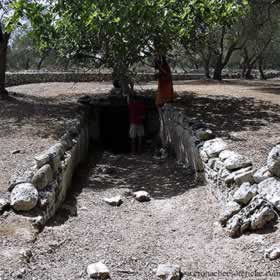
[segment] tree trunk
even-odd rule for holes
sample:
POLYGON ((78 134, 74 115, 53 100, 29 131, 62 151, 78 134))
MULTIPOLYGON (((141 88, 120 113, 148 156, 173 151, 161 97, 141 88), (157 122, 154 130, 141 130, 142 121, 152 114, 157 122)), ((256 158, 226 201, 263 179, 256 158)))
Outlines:
POLYGON ((245 75, 245 79, 250 80, 254 79, 253 78, 252 73, 253 66, 252 66, 248 67, 248 68, 245 75))
POLYGON ((215 65, 214 73, 213 78, 214 80, 218 80, 221 81, 222 79, 222 75, 223 65, 221 57, 219 57, 215 65))
POLYGON ((37 65, 37 69, 38 71, 41 70, 42 65, 46 57, 47 56, 42 56, 39 61, 37 65))
POLYGON ((209 64, 204 64, 204 73, 206 78, 209 79, 211 78, 210 73, 209 64))
POLYGON ((7 61, 7 51, 9 36, 10 35, 5 33, 0 36, 0 97, 8 94, 7 90, 5 88, 6 67, 7 61))
POLYGON ((263 68, 263 58, 260 58, 258 62, 258 66, 260 75, 260 79, 262 80, 266 80, 265 74, 263 68))

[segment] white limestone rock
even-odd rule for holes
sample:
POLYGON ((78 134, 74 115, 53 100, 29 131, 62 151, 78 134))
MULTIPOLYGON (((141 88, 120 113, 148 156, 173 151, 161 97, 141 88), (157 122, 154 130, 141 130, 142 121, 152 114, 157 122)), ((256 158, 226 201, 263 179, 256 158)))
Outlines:
POLYGON ((32 180, 32 184, 39 190, 40 190, 44 189, 47 185, 53 181, 53 174, 51 166, 48 164, 46 164, 37 171, 34 175, 32 180))
POLYGON ((216 138, 211 140, 206 141, 203 145, 203 149, 207 154, 210 158, 219 156, 219 154, 223 151, 227 149, 227 144, 220 138, 216 138))
POLYGON ((278 245, 279 246, 274 246, 270 248, 267 251, 266 249, 265 256, 265 257, 271 260, 275 260, 280 258, 280 246, 278 245))
POLYGON ((11 202, 11 206, 17 211, 29 211, 36 207, 38 200, 38 192, 36 188, 32 184, 28 183, 23 183, 25 184, 20 184, 18 185, 12 190, 10 198, 11 202))
POLYGON ((238 237, 246 231, 251 230, 255 230, 263 228, 266 224, 271 222, 276 218, 276 214, 271 205, 260 195, 256 195, 250 202, 247 206, 242 209, 235 215, 230 219, 228 221, 226 225, 226 229, 231 237, 238 237))
POLYGON ((233 200, 241 205, 247 205, 250 200, 257 194, 257 187, 258 186, 254 185, 252 187, 250 183, 243 183, 238 190, 234 193, 233 198, 233 200))
POLYGON ((267 162, 267 165, 270 172, 274 175, 278 177, 280 177, 280 145, 278 145, 274 147, 269 154, 267 162))
POLYGON ((248 172, 253 169, 250 167, 246 167, 248 168, 244 168, 231 173, 225 178, 225 183, 228 184, 234 183, 234 179, 237 178, 243 174, 248 172))
POLYGON ((50 161, 50 157, 48 151, 46 151, 42 153, 36 156, 35 156, 34 160, 35 159, 37 169, 39 169, 43 166, 49 163, 50 161))
POLYGON ((256 170, 251 169, 241 172, 238 173, 238 174, 234 176, 234 180, 237 185, 239 186, 246 182, 254 184, 253 183, 255 182, 253 176, 253 175, 255 171, 256 170))
POLYGON ((226 159, 225 158, 224 164, 227 169, 231 171, 243 168, 245 168, 252 165, 252 162, 245 157, 237 153, 236 153, 234 154, 233 154, 226 159))
POLYGON ((181 269, 179 266, 170 264, 160 264, 157 269, 156 276, 161 279, 166 280, 180 280, 182 275, 181 270, 181 269))
POLYGON ((262 229, 266 224, 270 222, 275 218, 276 214, 272 208, 268 206, 261 208, 260 210, 255 212, 251 217, 250 219, 251 221, 251 229, 254 230, 262 229))
POLYGON ((207 153, 202 149, 199 150, 199 155, 202 161, 206 163, 207 163, 209 159, 207 153))
POLYGON ((94 279, 103 280, 110 279, 110 272, 107 266, 101 262, 97 262, 99 263, 96 263, 88 265, 87 269, 87 273, 90 278, 94 279))
POLYGON ((274 177, 270 178, 269 178, 261 182, 258 186, 258 193, 265 197, 270 203, 276 207, 279 212, 280 210, 280 179, 278 179, 274 177))
POLYGON ((20 176, 16 175, 11 176, 10 181, 9 179, 9 184, 8 191, 11 192, 16 185, 23 183, 31 183, 32 179, 34 175, 34 172, 30 170, 24 172, 24 174, 20 176))
POLYGON ((150 201, 150 196, 148 192, 144 191, 136 191, 138 192, 134 192, 133 195, 137 201, 141 202, 145 202, 150 201))
POLYGON ((49 149, 48 150, 50 161, 51 166, 54 172, 58 172, 58 171, 61 167, 61 159, 63 158, 65 150, 63 145, 60 143, 58 143, 54 145, 49 149))
POLYGON ((224 161, 229 158, 232 157, 234 157, 236 154, 236 152, 229 150, 225 150, 223 151, 219 154, 219 156, 220 160, 224 161))
POLYGON ((120 206, 123 202, 123 200, 121 196, 120 195, 110 198, 104 198, 104 201, 108 204, 112 206, 120 206))
POLYGON ((263 167, 259 169, 253 174, 253 178, 256 183, 260 183, 265 180, 271 177, 272 177, 272 175, 267 166, 263 167))
POLYGON ((236 214, 241 210, 241 205, 234 201, 231 201, 226 204, 225 208, 220 216, 219 221, 222 226, 225 226, 227 222, 230 218, 236 214))

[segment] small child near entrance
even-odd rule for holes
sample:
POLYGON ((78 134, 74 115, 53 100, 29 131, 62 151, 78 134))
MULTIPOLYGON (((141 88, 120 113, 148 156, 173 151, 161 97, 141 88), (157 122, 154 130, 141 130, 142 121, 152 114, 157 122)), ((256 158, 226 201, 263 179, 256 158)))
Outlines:
POLYGON ((131 141, 131 151, 134 155, 136 152, 140 153, 142 149, 142 142, 144 135, 144 126, 143 124, 145 112, 144 103, 142 99, 134 93, 132 93, 129 98, 128 101, 129 117, 130 123, 130 127, 129 134, 131 141))

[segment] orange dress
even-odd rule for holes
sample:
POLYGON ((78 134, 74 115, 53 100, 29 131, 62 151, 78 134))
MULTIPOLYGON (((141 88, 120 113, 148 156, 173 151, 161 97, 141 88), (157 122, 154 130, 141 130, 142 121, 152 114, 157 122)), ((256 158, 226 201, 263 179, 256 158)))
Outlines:
POLYGON ((174 92, 172 78, 171 71, 169 65, 165 63, 159 66, 159 72, 158 89, 158 93, 156 97, 156 104, 157 106, 161 106, 165 104, 165 103, 172 102, 174 99, 174 92))

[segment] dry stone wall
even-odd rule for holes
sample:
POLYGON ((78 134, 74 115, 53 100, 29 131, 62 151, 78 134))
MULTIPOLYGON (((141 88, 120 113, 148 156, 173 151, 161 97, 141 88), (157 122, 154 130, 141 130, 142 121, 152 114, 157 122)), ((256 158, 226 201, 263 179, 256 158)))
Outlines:
MULTIPOLYGON (((94 82, 111 81, 113 76, 109 73, 90 73, 68 72, 47 72, 43 73, 39 72, 29 73, 6 73, 6 85, 7 87, 11 86, 15 86, 24 84, 37 83, 60 82, 94 82)), ((173 77, 174 80, 184 80, 199 79, 203 78, 203 74, 185 74, 174 74, 173 77)), ((153 73, 141 74, 136 75, 136 80, 143 82, 147 82, 155 80, 155 77, 153 73)))
POLYGON ((87 158, 89 143, 89 122, 86 114, 82 114, 78 118, 71 121, 69 130, 63 135, 59 142, 40 154, 35 156, 34 161, 35 165, 19 177, 15 176, 11 178, 9 186, 10 196, 10 205, 15 211, 29 218, 34 224, 39 226, 44 225, 49 218, 51 218, 64 200, 71 185, 73 173, 78 165, 87 158))
POLYGON ((164 106, 161 110, 161 122, 163 129, 161 133, 162 142, 173 149, 178 160, 204 177, 211 187, 212 192, 220 202, 223 210, 220 219, 221 226, 225 227, 231 237, 236 237, 249 230, 254 231, 262 228, 267 224, 275 221, 280 210, 280 144, 273 148, 268 157, 267 164, 268 165, 256 170, 251 160, 234 151, 229 150, 227 144, 223 139, 215 137, 212 132, 201 121, 189 118, 186 114, 184 110, 169 104, 164 106))

